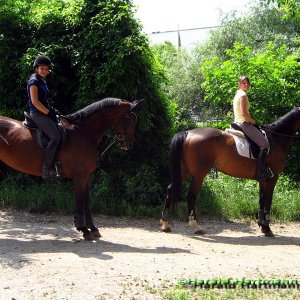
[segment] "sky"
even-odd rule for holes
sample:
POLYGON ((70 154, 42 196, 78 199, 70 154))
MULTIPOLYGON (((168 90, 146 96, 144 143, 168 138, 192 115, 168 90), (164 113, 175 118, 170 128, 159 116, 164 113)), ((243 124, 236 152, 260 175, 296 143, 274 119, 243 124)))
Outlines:
MULTIPOLYGON (((222 19, 227 12, 235 11, 239 14, 246 14, 249 9, 257 0, 172 0, 132 0, 137 7, 136 17, 142 22, 143 28, 143 32, 147 34, 151 42, 155 44, 164 42, 167 39, 177 46, 178 40, 178 33, 158 33, 154 34, 153 32, 160 32, 174 30, 178 30, 216 26, 220 25, 222 19)), ((180 32, 181 45, 187 48, 191 47, 195 42, 204 42, 207 38, 209 29, 197 29, 199 30, 183 31, 180 32)))

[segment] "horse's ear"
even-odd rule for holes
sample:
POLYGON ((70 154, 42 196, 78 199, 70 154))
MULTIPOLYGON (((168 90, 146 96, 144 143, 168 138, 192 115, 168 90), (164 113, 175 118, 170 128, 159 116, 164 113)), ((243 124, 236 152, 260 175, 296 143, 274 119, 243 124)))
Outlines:
POLYGON ((144 99, 140 99, 142 100, 136 100, 131 103, 132 106, 131 111, 136 110, 137 106, 139 106, 140 103, 144 101, 144 99))

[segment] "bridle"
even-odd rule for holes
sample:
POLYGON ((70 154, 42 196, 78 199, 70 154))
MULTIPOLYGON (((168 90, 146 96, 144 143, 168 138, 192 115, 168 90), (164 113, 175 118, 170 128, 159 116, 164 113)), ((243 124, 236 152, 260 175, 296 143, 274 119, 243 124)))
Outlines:
POLYGON ((275 135, 286 137, 291 138, 299 138, 300 136, 298 131, 294 134, 286 134, 273 131, 264 126, 261 126, 261 130, 262 128, 263 130, 275 135))
MULTIPOLYGON (((130 111, 125 115, 125 124, 124 128, 121 133, 117 134, 114 135, 113 139, 109 145, 104 149, 100 156, 101 157, 112 147, 115 142, 118 142, 123 143, 123 148, 127 150, 128 148, 126 137, 126 135, 125 133, 130 121, 130 114, 133 114, 136 118, 136 114, 134 112, 130 111)), ((116 125, 120 124, 122 120, 120 120, 116 125)))

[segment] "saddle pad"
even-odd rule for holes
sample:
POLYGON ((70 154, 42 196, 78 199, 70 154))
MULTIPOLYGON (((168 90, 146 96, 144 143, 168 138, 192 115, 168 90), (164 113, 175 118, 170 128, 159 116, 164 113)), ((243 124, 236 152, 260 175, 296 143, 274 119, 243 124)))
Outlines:
MULTIPOLYGON (((239 155, 252 159, 256 159, 251 150, 251 149, 250 145, 248 141, 245 137, 244 133, 238 130, 232 129, 233 128, 229 128, 224 131, 231 135, 232 135, 235 141, 236 147, 239 154, 239 155)), ((262 129, 262 133, 268 140, 268 138, 265 131, 263 130, 262 129)), ((269 153, 270 149, 269 147, 267 153, 269 153)))
POLYGON ((255 159, 250 149, 249 150, 250 146, 249 143, 242 132, 237 130, 231 129, 232 128, 224 130, 231 135, 232 135, 235 141, 237 152, 238 152, 240 156, 246 157, 251 159, 255 159))

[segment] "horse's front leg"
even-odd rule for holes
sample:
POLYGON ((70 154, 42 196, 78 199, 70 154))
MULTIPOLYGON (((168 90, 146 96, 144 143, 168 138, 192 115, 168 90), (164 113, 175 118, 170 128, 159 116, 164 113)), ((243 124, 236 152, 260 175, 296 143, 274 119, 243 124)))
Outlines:
POLYGON ((74 179, 75 199, 76 205, 74 219, 75 226, 77 230, 83 232, 83 236, 85 240, 93 240, 97 238, 101 237, 100 233, 97 227, 93 223, 93 221, 89 206, 89 175, 82 175, 74 179))
POLYGON ((269 179, 260 181, 259 184, 259 205, 258 220, 258 224, 261 229, 262 233, 267 237, 274 237, 274 235, 270 227, 270 214, 272 202, 272 199, 275 186, 278 179, 278 176, 269 179))
POLYGON ((92 233, 94 238, 100 238, 101 236, 99 229, 94 225, 92 216, 90 210, 89 205, 88 205, 85 210, 86 227, 90 229, 92 233))
POLYGON ((171 193, 172 185, 170 184, 167 189, 167 196, 166 196, 164 208, 162 213, 162 217, 160 221, 161 226, 161 230, 164 232, 170 232, 171 230, 170 226, 169 225, 169 213, 171 205, 171 193))

